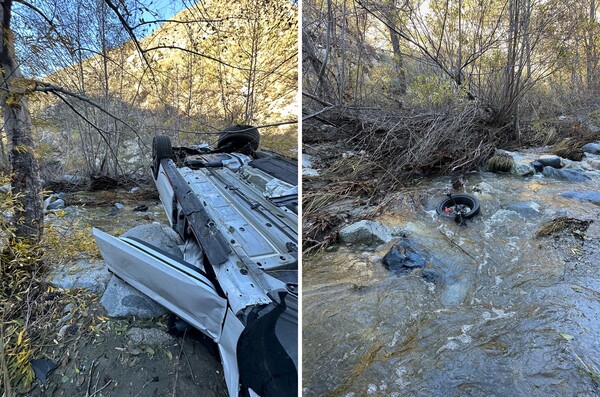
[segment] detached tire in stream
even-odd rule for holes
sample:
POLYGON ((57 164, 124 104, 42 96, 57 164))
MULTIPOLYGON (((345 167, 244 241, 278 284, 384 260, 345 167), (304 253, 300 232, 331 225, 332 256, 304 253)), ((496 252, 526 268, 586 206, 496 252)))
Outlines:
POLYGON ((258 149, 260 141, 260 135, 258 129, 252 126, 246 125, 234 125, 236 126, 229 127, 220 133, 217 145, 217 150, 228 153, 236 152, 248 155, 253 155, 258 149))
POLYGON ((441 216, 450 219, 455 219, 459 215, 465 219, 471 219, 480 213, 480 203, 473 197, 466 194, 455 194, 457 195, 452 195, 446 198, 439 203, 436 208, 436 212, 441 216))
POLYGON ((157 135, 153 138, 152 149, 153 172, 155 180, 158 176, 159 170, 161 160, 167 158, 172 158, 172 146, 170 138, 167 136, 161 135, 157 135))

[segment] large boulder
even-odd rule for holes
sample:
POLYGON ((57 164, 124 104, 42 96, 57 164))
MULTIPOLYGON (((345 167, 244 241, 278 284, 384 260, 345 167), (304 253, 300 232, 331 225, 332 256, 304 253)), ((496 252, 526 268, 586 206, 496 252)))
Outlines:
POLYGON ((391 233, 385 226, 378 222, 366 220, 363 220, 348 226, 341 229, 339 233, 340 240, 345 243, 352 244, 382 244, 391 241, 392 237, 391 233))
POLYGON ((541 155, 536 161, 540 163, 544 167, 548 166, 559 169, 557 168, 562 168, 563 164, 562 160, 559 156, 555 155, 541 155))
POLYGON ((183 258, 183 255, 179 246, 183 244, 183 242, 178 234, 170 227, 156 223, 155 223, 136 226, 120 236, 139 239, 172 255, 178 258, 183 258))
POLYGON ((91 262, 82 261, 72 265, 65 265, 56 269, 52 269, 48 278, 51 283, 60 288, 67 289, 83 288, 93 292, 100 292, 104 291, 111 277, 111 274, 103 261, 91 262))
POLYGON ((584 152, 592 154, 600 154, 600 142, 598 143, 588 143, 582 147, 583 152, 584 152))
POLYGON ((600 205, 600 192, 581 192, 567 191, 567 192, 560 193, 562 197, 577 199, 583 201, 588 201, 594 204, 599 205, 600 205))
POLYGON ((575 182, 583 182, 591 180, 591 178, 585 174, 582 170, 578 169, 558 169, 551 167, 544 167, 543 171, 543 175, 547 177, 551 177, 565 180, 575 182))
POLYGON ((150 318, 159 317, 167 313, 166 309, 119 278, 113 275, 109 282, 107 287, 99 303, 106 309, 108 317, 121 318, 135 316, 141 318, 150 318))

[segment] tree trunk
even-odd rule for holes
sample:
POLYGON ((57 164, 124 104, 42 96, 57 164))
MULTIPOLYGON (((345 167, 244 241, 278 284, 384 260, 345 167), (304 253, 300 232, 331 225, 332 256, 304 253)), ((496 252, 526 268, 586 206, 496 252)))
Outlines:
POLYGON ((395 78, 392 84, 392 94, 402 96, 406 94, 406 79, 405 72, 403 64, 403 59, 402 54, 400 49, 399 36, 395 30, 389 27, 390 40, 392 45, 394 65, 395 78))
POLYGON ((12 169, 11 177, 12 189, 13 194, 17 195, 21 208, 15 209, 14 214, 15 233, 17 238, 36 242, 40 240, 43 223, 43 215, 41 189, 39 174, 39 165, 33 151, 32 126, 26 94, 17 92, 14 88, 15 82, 24 81, 14 55, 14 36, 10 28, 12 0, 3 0, 0 10, 0 18, 2 25, 0 29, 0 59, 2 95, 0 99, 0 104, 4 110, 5 129, 7 136, 10 161, 12 169))

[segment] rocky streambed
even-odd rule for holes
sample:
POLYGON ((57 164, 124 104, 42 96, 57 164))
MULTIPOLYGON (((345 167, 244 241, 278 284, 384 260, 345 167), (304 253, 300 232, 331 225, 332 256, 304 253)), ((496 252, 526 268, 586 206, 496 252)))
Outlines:
POLYGON ((482 212, 462 227, 450 219, 441 218, 435 211, 436 204, 452 189, 450 176, 428 180, 411 189, 410 200, 403 193, 390 198, 386 210, 372 221, 340 231, 341 244, 303 258, 303 394, 307 396, 591 396, 600 394, 600 155, 589 152, 581 162, 562 159, 555 166, 530 164, 545 154, 545 148, 509 154, 517 165, 504 174, 483 172, 465 175, 460 191, 477 197, 482 212), (558 218, 582 220, 587 227, 558 227, 546 236, 537 235, 541 227, 558 218))

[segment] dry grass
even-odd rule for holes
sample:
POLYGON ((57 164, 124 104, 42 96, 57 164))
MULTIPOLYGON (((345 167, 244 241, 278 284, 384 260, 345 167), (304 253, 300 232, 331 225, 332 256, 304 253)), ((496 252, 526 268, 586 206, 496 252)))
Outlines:
POLYGON ((585 143, 577 139, 572 138, 568 138, 563 140, 557 144, 553 147, 551 153, 570 160, 575 161, 581 161, 585 155, 581 149, 585 143))
POLYGON ((510 172, 514 164, 514 160, 510 155, 506 154, 496 154, 489 159, 486 163, 486 168, 491 172, 497 173, 498 172, 510 172))
POLYGON ((536 233, 536 237, 543 237, 564 234, 571 234, 578 238, 583 239, 584 233, 592 222, 591 220, 582 220, 566 217, 558 217, 548 222, 544 223, 536 233))

